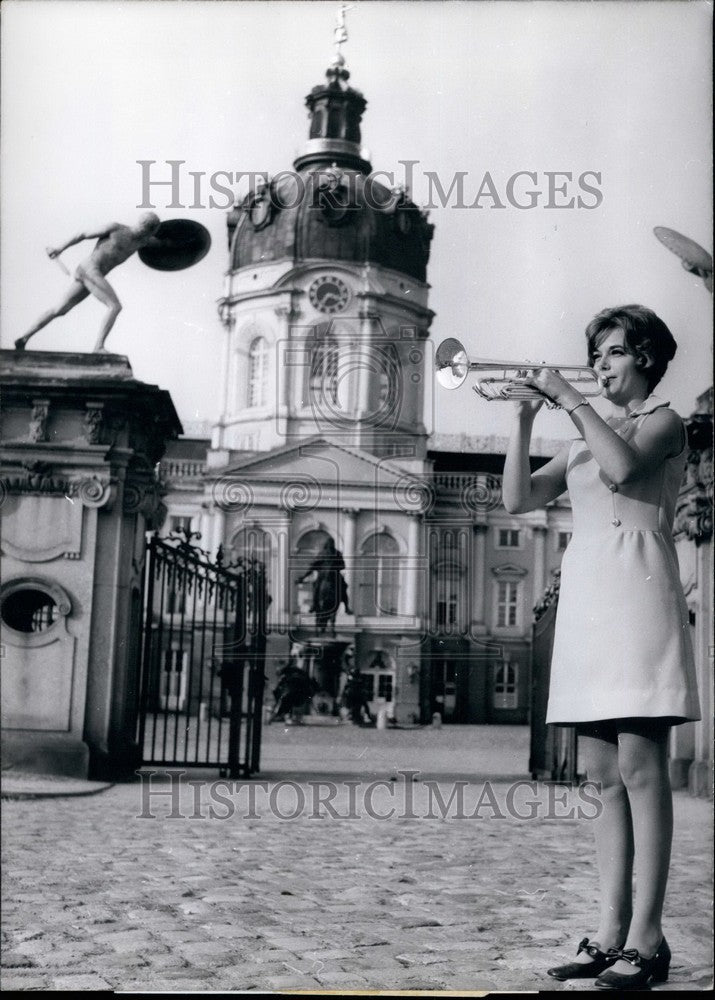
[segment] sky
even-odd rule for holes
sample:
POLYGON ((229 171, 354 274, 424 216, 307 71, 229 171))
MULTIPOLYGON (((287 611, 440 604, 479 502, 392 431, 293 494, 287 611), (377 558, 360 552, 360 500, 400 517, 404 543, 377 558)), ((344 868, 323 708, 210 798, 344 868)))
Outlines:
MULTIPOLYGON (((711 384, 712 300, 708 292, 653 235, 654 225, 674 228, 712 252, 711 4, 697 0, 654 2, 478 2, 358 2, 347 12, 349 80, 368 100, 361 131, 375 170, 392 171, 396 181, 408 180, 401 161, 413 160, 411 192, 416 204, 430 203, 435 232, 428 272, 433 342, 455 335, 475 357, 584 364, 583 330, 593 314, 607 306, 641 301, 668 323, 680 347, 659 391, 684 415, 692 411, 696 396, 711 384), (459 174, 464 186, 442 205, 428 175, 437 175, 444 191, 459 174), (549 197, 549 175, 559 190, 549 197), (583 173, 591 191, 578 185, 583 173)), ((6 0, 2 5, 1 343, 6 348, 63 292, 68 279, 44 251, 75 233, 112 221, 135 223, 143 201, 141 160, 155 160, 153 179, 169 179, 168 159, 183 160, 182 209, 171 208, 169 187, 151 189, 161 218, 192 218, 209 228, 214 244, 205 260, 183 272, 160 273, 133 258, 110 276, 124 307, 106 347, 129 358, 136 377, 168 389, 184 422, 218 418, 224 335, 216 310, 228 262, 224 205, 209 208, 207 180, 196 208, 188 174, 287 170, 308 134, 304 97, 323 77, 331 57, 337 3, 159 0, 6 0)), ((482 401, 466 390, 435 392, 426 424, 440 434, 506 433, 511 407, 482 401)), ((39 350, 92 350, 104 308, 90 299, 37 334, 31 346, 39 350)), ((572 426, 563 412, 540 413, 538 433, 548 437, 568 436, 572 426)), ((86 244, 70 248, 63 258, 70 270, 91 248, 86 244)), ((246 181, 229 185, 242 196, 246 181)))

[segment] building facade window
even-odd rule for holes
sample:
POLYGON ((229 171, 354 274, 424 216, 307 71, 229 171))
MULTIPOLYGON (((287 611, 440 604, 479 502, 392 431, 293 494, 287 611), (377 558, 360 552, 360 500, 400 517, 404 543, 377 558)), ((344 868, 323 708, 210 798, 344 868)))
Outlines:
POLYGON ((448 529, 440 528, 431 530, 429 534, 429 558, 431 567, 430 582, 430 621, 432 630, 438 634, 460 634, 465 633, 468 623, 469 590, 466 579, 466 567, 469 561, 469 532, 462 528, 448 529))
POLYGON ((521 533, 519 529, 503 528, 497 529, 497 548, 519 548, 521 543, 521 533))
POLYGON ((500 709, 511 709, 516 708, 518 703, 517 680, 516 668, 509 662, 500 662, 495 665, 493 692, 493 707, 500 709))
POLYGON ((457 632, 462 624, 460 612, 460 595, 463 584, 463 572, 461 567, 454 563, 441 563, 436 567, 433 580, 434 594, 433 618, 436 629, 440 632, 457 632))
POLYGON ((166 649, 163 656, 164 675, 161 682, 162 688, 160 693, 162 710, 180 711, 185 708, 187 689, 187 669, 188 653, 179 649, 166 649))
POLYGON ((361 547, 361 558, 359 570, 358 597, 358 614, 364 616, 394 615, 398 614, 399 588, 399 549, 397 541, 388 533, 384 531, 369 536, 361 547))
POLYGON ((378 684, 377 697, 391 703, 393 699, 393 685, 394 679, 392 673, 380 673, 377 677, 378 684))
POLYGON ((378 701, 388 703, 393 703, 395 695, 395 667, 391 657, 381 651, 376 651, 374 658, 367 668, 362 671, 362 680, 367 700, 374 703, 378 701))
POLYGON ((502 581, 497 581, 497 610, 496 623, 497 627, 514 627, 518 625, 518 618, 520 583, 516 581, 502 581))
POLYGON ((337 339, 326 334, 316 345, 313 349, 311 358, 310 387, 311 398, 319 405, 324 402, 328 404, 331 409, 338 406, 338 373, 339 353, 337 339))
POLYGON ((253 408, 267 405, 268 401, 268 345, 264 336, 257 336, 252 340, 249 348, 248 365, 247 406, 253 408))

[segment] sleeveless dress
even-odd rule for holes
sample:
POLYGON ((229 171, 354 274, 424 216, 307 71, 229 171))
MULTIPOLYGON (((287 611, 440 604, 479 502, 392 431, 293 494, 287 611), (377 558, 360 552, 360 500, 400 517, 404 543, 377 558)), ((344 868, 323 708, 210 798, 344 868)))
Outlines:
MULTIPOLYGON (((671 717, 674 723, 700 719, 696 677, 687 607, 682 589, 672 531, 676 501, 686 461, 686 442, 679 456, 672 457, 637 480, 617 487, 600 469, 583 439, 573 442, 568 459, 566 478, 573 514, 573 533, 563 557, 551 669, 550 691, 546 722, 563 724, 628 717, 671 717)), ((655 409, 670 405, 651 395, 615 430, 627 442, 655 409)))

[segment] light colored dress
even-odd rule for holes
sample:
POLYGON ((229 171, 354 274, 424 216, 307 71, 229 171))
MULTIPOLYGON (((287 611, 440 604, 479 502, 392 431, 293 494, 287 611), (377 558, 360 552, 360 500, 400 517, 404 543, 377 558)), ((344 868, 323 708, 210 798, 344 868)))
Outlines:
MULTIPOLYGON (((701 718, 687 608, 680 580, 672 529, 676 501, 685 466, 687 445, 683 426, 683 451, 633 482, 616 487, 600 469, 583 439, 573 442, 569 455, 566 478, 573 514, 573 535, 563 556, 546 723, 569 723, 627 717, 673 717, 681 721, 701 718)), ((627 442, 654 410, 669 403, 650 395, 615 431, 627 442)))

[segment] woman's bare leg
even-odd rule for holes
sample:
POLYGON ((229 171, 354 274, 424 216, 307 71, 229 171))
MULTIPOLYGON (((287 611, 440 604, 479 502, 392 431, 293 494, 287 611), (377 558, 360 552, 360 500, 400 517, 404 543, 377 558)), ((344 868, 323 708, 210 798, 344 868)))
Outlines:
MULTIPOLYGON (((618 749, 619 767, 628 795, 633 821, 636 885, 635 904, 626 943, 626 948, 635 948, 646 958, 653 957, 662 939, 662 913, 670 861, 673 825, 672 795, 668 771, 667 746, 670 727, 667 722, 657 720, 632 720, 623 727, 619 726, 618 749)), ((636 973, 639 969, 620 960, 613 968, 616 973, 636 973)))
MULTIPOLYGON (((632 885, 634 846, 631 812, 627 794, 619 769, 616 730, 590 728, 588 736, 580 728, 579 745, 585 757, 588 779, 601 785, 601 815, 593 821, 600 888, 600 915, 598 929, 593 939, 603 951, 613 947, 621 947, 626 939, 632 913, 632 885)), ((586 962, 590 960, 583 952, 577 960, 586 962)))

